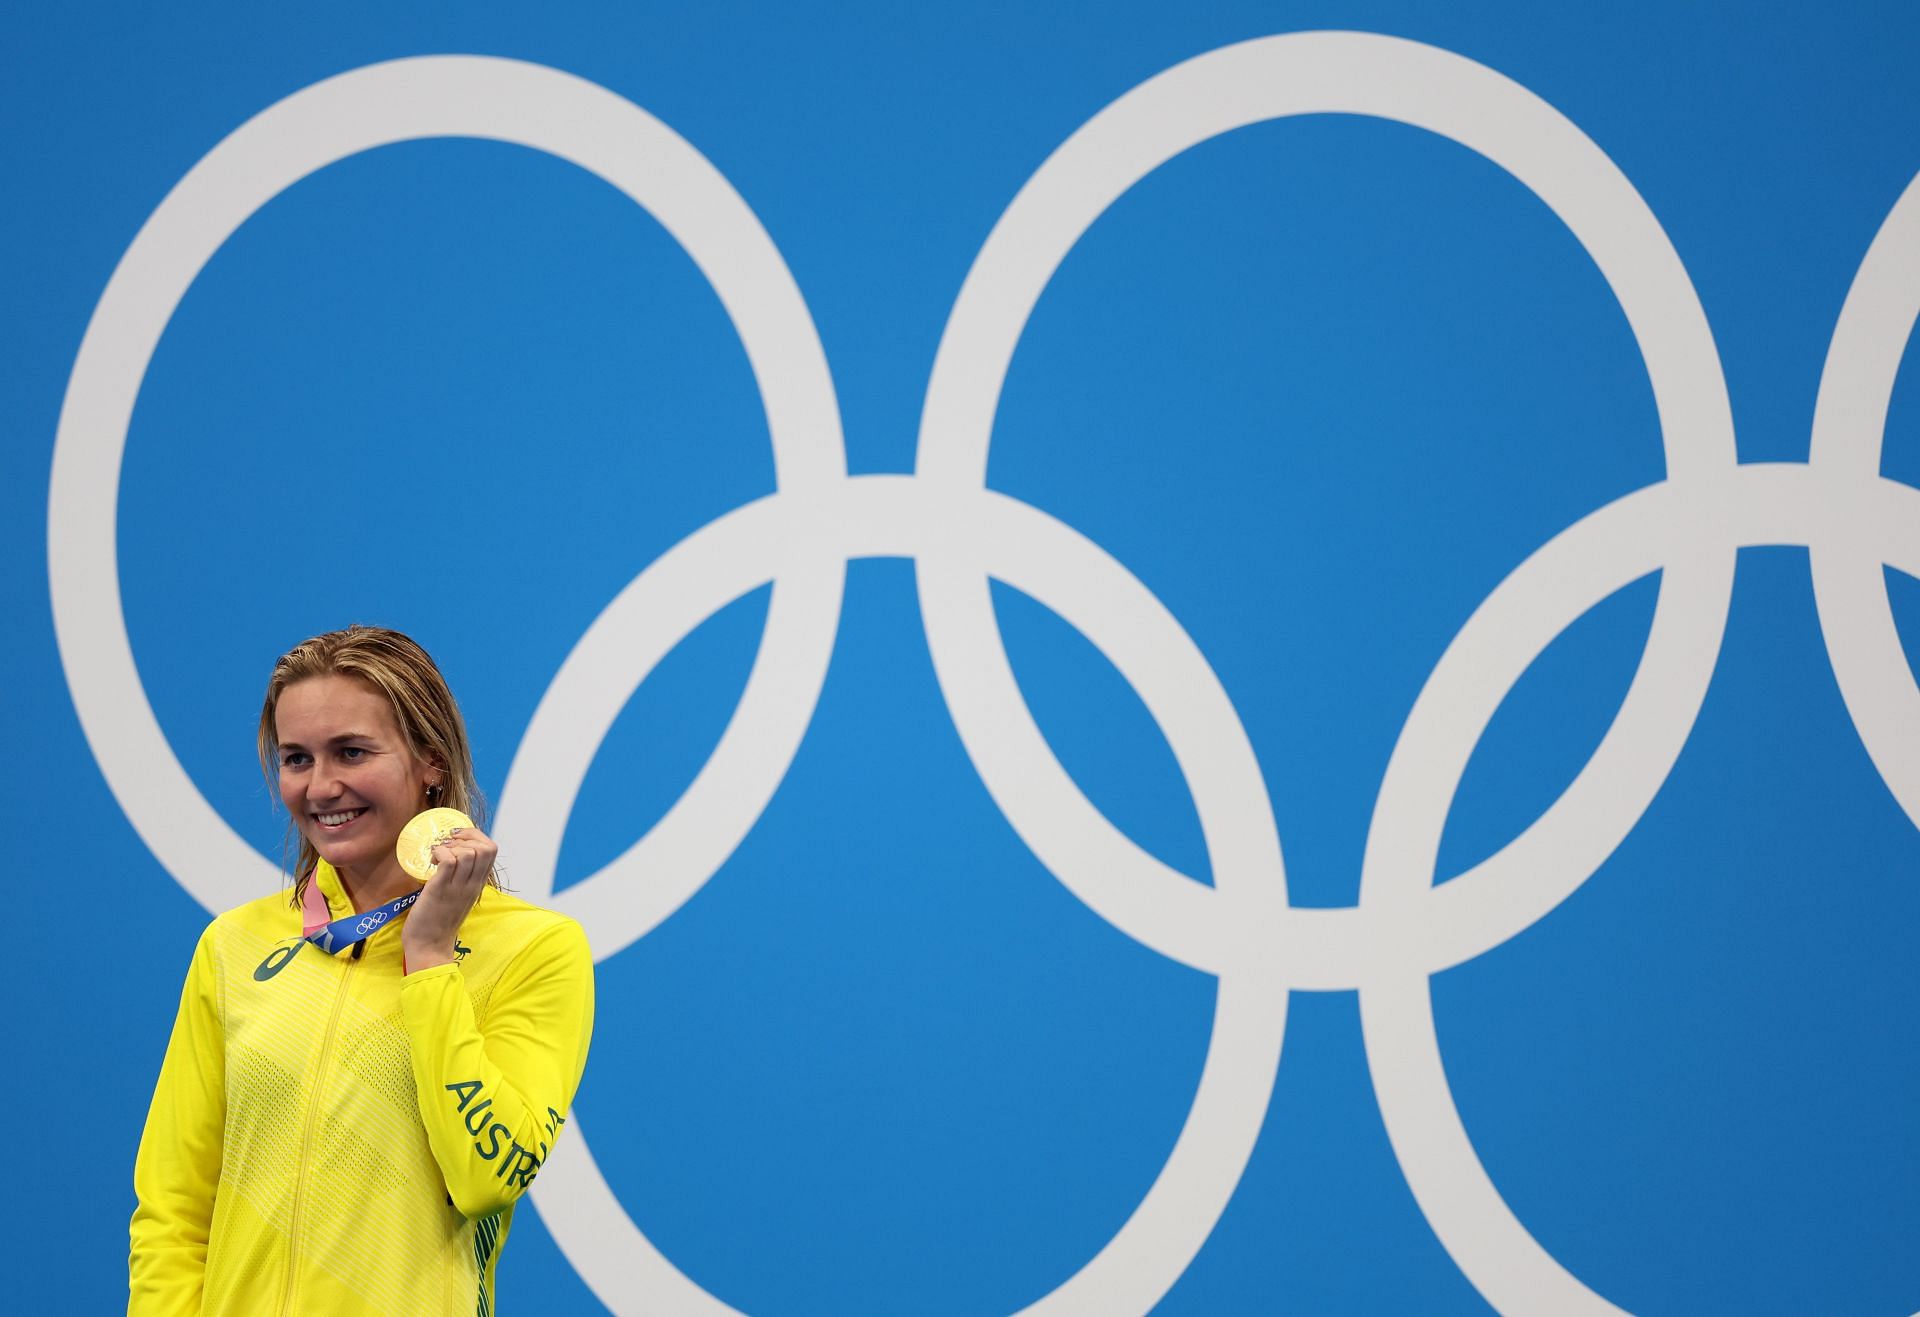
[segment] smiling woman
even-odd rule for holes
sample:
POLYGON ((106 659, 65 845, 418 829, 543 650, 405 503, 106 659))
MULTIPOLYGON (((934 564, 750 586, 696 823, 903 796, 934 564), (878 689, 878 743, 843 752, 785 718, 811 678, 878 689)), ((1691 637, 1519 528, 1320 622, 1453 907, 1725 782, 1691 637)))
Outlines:
POLYGON ((261 711, 257 736, 262 769, 276 782, 289 813, 289 842, 299 839, 293 865, 296 898, 301 897, 319 859, 324 858, 349 881, 388 891, 399 871, 392 844, 411 815, 428 806, 449 806, 484 822, 486 806, 473 775, 469 743, 458 705, 433 660, 410 637, 382 628, 356 626, 315 637, 292 649, 275 664, 261 711), (323 806, 350 817, 320 816, 323 806), (359 798, 369 790, 383 797, 379 802, 359 798))
POLYGON ((496 847, 480 826, 458 829, 432 851, 437 868, 424 887, 399 864, 395 841, 414 814, 440 804, 485 820, 460 711, 431 657, 400 632, 357 626, 304 641, 275 664, 260 719, 260 756, 291 816, 293 898, 271 894, 218 917, 200 938, 136 1160, 129 1310, 134 1313, 401 1313, 492 1310, 496 1267, 515 1204, 551 1151, 584 1069, 593 1015, 592 956, 578 924, 502 892, 494 867, 496 847), (380 1222, 380 1248, 365 1248, 366 1222, 380 1222))
POLYGON ((373 688, 355 676, 328 674, 290 684, 275 703, 273 717, 277 728, 280 796, 305 845, 329 862, 360 903, 375 889, 396 888, 400 877, 391 842, 422 802, 432 802, 442 790, 444 770, 417 757, 399 729, 387 701, 373 688))

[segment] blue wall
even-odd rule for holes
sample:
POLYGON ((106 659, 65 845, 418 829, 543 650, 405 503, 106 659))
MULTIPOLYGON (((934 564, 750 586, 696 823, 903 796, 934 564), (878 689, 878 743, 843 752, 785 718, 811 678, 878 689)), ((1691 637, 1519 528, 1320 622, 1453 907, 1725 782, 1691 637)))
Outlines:
POLYGON ((803 1313, 1572 1311, 1894 1313, 1920 1308, 1920 689, 1920 366, 1900 363, 1920 288, 1920 23, 1910 6, 1325 4, 466 7, 398 15, 379 5, 66 8, 3 18, 4 286, 5 823, 12 854, 16 1183, 0 1208, 21 1310, 107 1311, 120 1301, 132 1156, 190 947, 209 910, 271 888, 284 823, 252 760, 251 727, 272 657, 304 635, 359 619, 408 629, 439 657, 468 711, 511 882, 587 921, 599 958, 599 1025, 572 1137, 517 1220, 500 1283, 505 1310, 803 1313), (357 153, 331 140, 348 105, 401 117, 410 86, 459 122, 357 153), (385 60, 450 53, 526 61, 388 67, 278 107, 301 88, 385 60), (633 162, 647 209, 560 154, 633 162), (210 151, 165 212, 212 254, 141 227, 210 151), (1296 38, 1205 54, 1254 39, 1334 28, 1406 39, 1296 38))

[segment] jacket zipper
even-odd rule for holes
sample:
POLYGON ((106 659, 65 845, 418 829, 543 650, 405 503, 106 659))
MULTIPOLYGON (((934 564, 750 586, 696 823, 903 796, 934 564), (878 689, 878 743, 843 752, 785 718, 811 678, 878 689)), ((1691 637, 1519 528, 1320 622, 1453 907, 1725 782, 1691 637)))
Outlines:
POLYGON ((355 956, 346 961, 333 1009, 323 1039, 298 1160, 290 1222, 287 1282, 281 1309, 283 1316, 294 1311, 292 1306, 297 1286, 297 1272, 304 1187, 310 1155, 313 1133, 321 1103, 322 1089, 327 1072, 337 1026, 347 995, 347 986, 359 957, 355 956))

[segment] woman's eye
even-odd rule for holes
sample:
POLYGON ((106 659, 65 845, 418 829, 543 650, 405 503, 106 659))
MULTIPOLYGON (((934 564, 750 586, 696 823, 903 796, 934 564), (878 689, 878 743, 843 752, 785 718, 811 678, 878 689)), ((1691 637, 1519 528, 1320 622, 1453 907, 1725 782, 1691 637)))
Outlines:
POLYGON ((340 753, 343 760, 350 762, 354 762, 364 757, 366 752, 363 748, 350 746, 342 749, 340 753))
POLYGON ((282 756, 281 761, 282 769, 298 768, 304 766, 308 757, 300 753, 287 753, 282 756))

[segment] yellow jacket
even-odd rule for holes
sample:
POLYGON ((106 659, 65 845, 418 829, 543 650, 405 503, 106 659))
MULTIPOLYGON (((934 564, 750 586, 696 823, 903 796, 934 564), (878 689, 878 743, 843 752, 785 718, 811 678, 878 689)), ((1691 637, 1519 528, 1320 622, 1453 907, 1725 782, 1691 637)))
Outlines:
MULTIPOLYGON (((404 975, 400 939, 390 926, 341 956, 328 956, 301 941, 302 916, 282 892, 215 918, 196 948, 140 1145, 134 1176, 138 1205, 131 1222, 130 1314, 459 1314, 492 1313, 495 1269, 514 1209, 558 1135, 586 1062, 593 1015, 592 961, 584 933, 576 922, 486 888, 458 933, 457 962, 404 975)), ((315 878, 334 918, 353 911, 332 868, 322 861, 315 878)))

